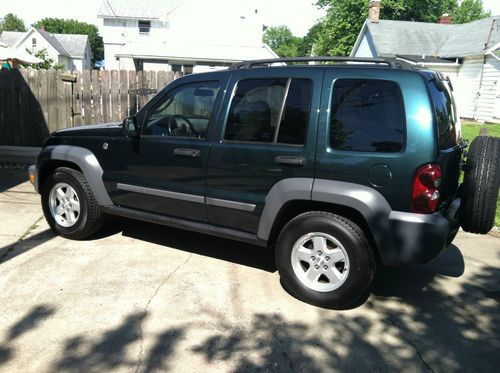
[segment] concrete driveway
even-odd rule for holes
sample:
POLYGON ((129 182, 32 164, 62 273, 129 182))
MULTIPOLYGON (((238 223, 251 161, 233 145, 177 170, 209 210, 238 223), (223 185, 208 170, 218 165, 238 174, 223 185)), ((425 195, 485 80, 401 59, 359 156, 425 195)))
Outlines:
POLYGON ((442 255, 427 265, 388 269, 379 272, 369 298, 355 310, 333 311, 304 304, 288 295, 282 288, 269 250, 202 235, 124 219, 109 219, 100 235, 89 241, 70 241, 53 235, 42 217, 39 199, 25 179, 25 171, 0 170, 0 372, 111 371, 137 372, 158 371, 186 372, 201 371, 259 371, 286 372, 398 370, 405 371, 498 371, 500 359, 500 238, 493 235, 479 236, 462 233, 442 255))

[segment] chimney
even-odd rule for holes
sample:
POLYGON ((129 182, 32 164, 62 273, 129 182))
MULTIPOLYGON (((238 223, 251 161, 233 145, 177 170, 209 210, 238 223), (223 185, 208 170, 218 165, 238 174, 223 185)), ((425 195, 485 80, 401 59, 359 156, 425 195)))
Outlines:
POLYGON ((368 20, 373 23, 377 23, 379 22, 380 10, 380 6, 381 0, 371 0, 369 3, 368 20))
POLYGON ((439 17, 437 23, 440 24, 451 24, 452 22, 452 16, 446 13, 445 13, 439 17))
POLYGON ((41 31, 45 31, 45 28, 43 24, 40 28, 41 31))

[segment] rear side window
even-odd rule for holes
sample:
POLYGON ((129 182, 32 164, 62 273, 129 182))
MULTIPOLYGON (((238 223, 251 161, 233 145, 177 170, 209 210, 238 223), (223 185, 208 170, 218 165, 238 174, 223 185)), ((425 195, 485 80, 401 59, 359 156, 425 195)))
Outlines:
POLYGON ((457 117, 455 109, 455 104, 452 96, 448 90, 446 81, 438 81, 434 80, 429 83, 429 91, 431 95, 434 106, 436 120, 438 133, 438 141, 440 149, 446 149, 455 146, 458 142, 456 131, 456 127, 457 117))
POLYGON ((398 85, 392 81, 369 79, 339 79, 334 82, 330 119, 330 147, 337 150, 376 152, 398 152, 402 150, 404 138, 404 109, 401 91, 398 85))
POLYGON ((231 103, 224 136, 225 140, 248 142, 275 143, 299 145, 304 145, 309 119, 312 90, 312 82, 308 79, 295 79, 279 78, 277 79, 261 79, 241 80, 238 84, 236 91, 231 103))

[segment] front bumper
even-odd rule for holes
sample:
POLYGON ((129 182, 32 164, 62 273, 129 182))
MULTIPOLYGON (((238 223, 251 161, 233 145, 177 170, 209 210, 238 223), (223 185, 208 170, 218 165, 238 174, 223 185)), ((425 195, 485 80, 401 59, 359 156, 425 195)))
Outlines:
POLYGON ((32 183, 36 192, 39 192, 38 181, 38 173, 37 166, 35 165, 31 165, 28 169, 28 173, 30 182, 32 183))
POLYGON ((436 257, 443 249, 447 248, 457 233, 459 228, 458 219, 458 213, 460 205, 460 199, 457 198, 443 214, 439 213, 429 214, 420 214, 392 211, 389 216, 390 225, 395 242, 399 255, 401 263, 407 264, 414 263, 425 263, 436 257))

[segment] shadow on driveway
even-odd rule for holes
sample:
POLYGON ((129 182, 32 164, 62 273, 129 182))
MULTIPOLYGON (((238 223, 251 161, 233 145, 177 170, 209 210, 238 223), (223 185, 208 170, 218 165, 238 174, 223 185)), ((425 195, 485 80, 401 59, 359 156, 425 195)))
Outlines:
POLYGON ((104 227, 91 239, 96 239, 106 237, 120 232, 124 236, 196 254, 226 261, 237 264, 251 267, 269 272, 276 272, 276 266, 274 260, 274 252, 270 249, 212 236, 168 227, 114 216, 106 216, 104 227))

